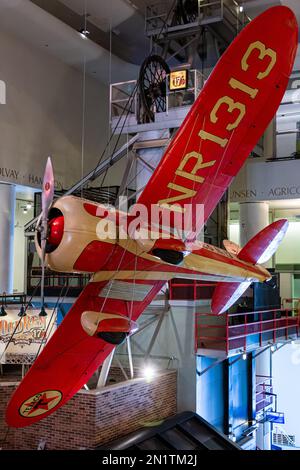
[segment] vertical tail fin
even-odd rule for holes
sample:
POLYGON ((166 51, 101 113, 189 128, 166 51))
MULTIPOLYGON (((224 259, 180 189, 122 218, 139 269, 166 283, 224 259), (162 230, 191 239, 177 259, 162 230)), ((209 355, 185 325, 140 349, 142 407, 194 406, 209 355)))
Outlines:
MULTIPOLYGON (((254 264, 260 264, 264 263, 270 259, 276 251, 286 232, 288 227, 288 221, 285 219, 281 219, 271 224, 262 230, 255 236, 238 252, 237 257, 241 260, 254 264)), ((233 283, 219 283, 216 288, 213 295, 211 306, 212 313, 216 313, 219 314, 224 312, 238 300, 240 296, 244 293, 251 283, 247 281, 240 283, 231 282, 233 283)))

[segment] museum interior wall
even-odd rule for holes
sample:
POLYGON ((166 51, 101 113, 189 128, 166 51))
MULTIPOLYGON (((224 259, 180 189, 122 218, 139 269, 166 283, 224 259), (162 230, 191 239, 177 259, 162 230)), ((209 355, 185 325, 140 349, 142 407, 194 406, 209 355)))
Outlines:
MULTIPOLYGON (((47 45, 42 49, 31 45, 11 34, 2 32, 0 34, 0 60, 2 64, 0 80, 3 86, 0 117, 1 137, 0 156, 1 160, 0 181, 16 184, 16 199, 14 241, 14 277, 13 288, 14 292, 24 292, 25 242, 23 227, 33 216, 33 211, 29 210, 23 214, 24 199, 33 202, 33 188, 40 189, 45 162, 48 155, 52 155, 57 189, 67 189, 85 174, 95 167, 100 158, 110 135, 109 116, 109 85, 88 75, 84 76, 83 71, 64 63, 47 51, 47 45)), ((104 185, 119 185, 126 165, 125 159, 116 164, 113 171, 108 171, 104 185)), ((114 139, 102 158, 108 158, 115 145, 114 139)), ((97 179, 94 184, 99 185, 97 179)))
MULTIPOLYGON (((96 165, 110 134, 108 118, 109 114, 109 86, 88 76, 85 77, 85 101, 83 105, 83 72, 72 67, 38 48, 32 46, 9 34, 0 32, 0 43, 1 79, 6 84, 6 104, 1 105, 0 123, 1 129, 1 170, 0 180, 26 186, 40 187, 46 159, 48 155, 52 156, 58 188, 62 187, 67 188, 81 177, 82 133, 84 119, 84 144, 83 173, 89 171, 96 165)), ((114 171, 113 175, 109 175, 112 179, 107 183, 116 185, 119 181, 118 171, 114 171)))

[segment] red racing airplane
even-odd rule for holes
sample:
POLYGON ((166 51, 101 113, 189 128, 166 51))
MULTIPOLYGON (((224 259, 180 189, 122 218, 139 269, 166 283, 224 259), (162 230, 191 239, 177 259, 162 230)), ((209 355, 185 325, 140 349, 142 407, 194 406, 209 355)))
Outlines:
MULTIPOLYGON (((270 279, 270 274, 261 264, 271 257, 287 230, 287 220, 276 221, 263 230, 241 249, 226 242, 224 250, 202 243, 175 236, 178 222, 183 215, 187 204, 194 209, 202 204, 204 214, 202 224, 196 223, 197 211, 193 211, 191 217, 195 231, 199 232, 273 117, 285 92, 296 54, 298 39, 297 23, 293 12, 286 7, 272 7, 249 23, 236 38, 220 59, 137 202, 148 210, 157 205, 163 213, 174 211, 169 223, 172 234, 169 238, 164 237, 165 226, 158 227, 159 236, 141 240, 131 237, 127 228, 127 237, 119 237, 123 214, 83 199, 70 196, 63 197, 53 202, 53 177, 50 161, 46 168, 43 191, 43 210, 36 245, 43 262, 56 271, 93 273, 90 281, 17 388, 8 405, 6 412, 7 425, 15 427, 28 426, 48 416, 64 404, 84 385, 113 349, 136 329, 136 321, 168 280, 178 278, 220 281, 212 297, 212 313, 222 313, 232 305, 252 282, 263 282, 270 279), (100 238, 98 225, 104 218, 104 211, 109 222, 109 228, 116 236, 100 238)), ((135 205, 128 216, 132 219, 135 209, 135 205)))

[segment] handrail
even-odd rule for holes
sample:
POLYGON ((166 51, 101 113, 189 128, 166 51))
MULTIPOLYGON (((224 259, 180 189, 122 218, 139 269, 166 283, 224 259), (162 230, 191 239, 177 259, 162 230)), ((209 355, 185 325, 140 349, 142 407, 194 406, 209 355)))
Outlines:
MULTIPOLYGON (((284 308, 286 309, 281 308, 277 308, 275 309, 261 310, 246 312, 231 313, 227 313, 227 316, 230 317, 242 316, 249 315, 274 312, 278 312, 287 311, 289 312, 294 309, 292 308, 284 308)), ((197 312, 196 315, 199 316, 204 316, 215 317, 220 318, 220 315, 218 314, 209 313, 197 312)))
MULTIPOLYGON (((176 279, 175 277, 175 280, 169 281, 169 300, 175 301, 178 300, 193 300, 193 301, 197 300, 197 288, 208 288, 215 287, 217 284, 213 282, 208 282, 196 280, 186 279, 186 282, 173 282, 177 280, 176 279), (174 293, 175 295, 176 288, 185 288, 190 290, 193 289, 193 295, 192 299, 187 299, 186 297, 174 298, 174 293)), ((202 301, 203 299, 207 300, 209 298, 205 297, 202 297, 202 301)))
POLYGON ((276 426, 275 432, 273 429, 273 434, 276 433, 277 435, 280 434, 283 436, 285 436, 288 442, 291 447, 295 447, 295 443, 293 439, 292 440, 290 436, 284 428, 276 426))
POLYGON ((200 348, 209 349, 224 350, 228 356, 230 350, 244 352, 253 347, 257 343, 257 347, 261 347, 265 344, 269 344, 270 346, 278 341, 287 341, 299 336, 300 316, 298 313, 291 315, 292 309, 277 309, 264 310, 231 314, 219 315, 199 312, 195 314, 195 339, 196 351, 200 348), (240 324, 230 324, 230 317, 234 318, 241 317, 240 324), (247 321, 250 315, 254 315, 258 313, 258 321, 247 321), (263 318, 267 315, 272 315, 272 318, 263 318), (247 338, 258 338, 250 341, 247 338), (217 323, 210 323, 213 321, 217 323))

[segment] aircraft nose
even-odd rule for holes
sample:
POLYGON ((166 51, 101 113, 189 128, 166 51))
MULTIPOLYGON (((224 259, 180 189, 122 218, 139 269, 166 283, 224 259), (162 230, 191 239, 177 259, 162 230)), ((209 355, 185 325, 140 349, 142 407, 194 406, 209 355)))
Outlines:
POLYGON ((64 231, 64 216, 61 215, 50 220, 48 226, 48 231, 49 229, 47 240, 48 243, 55 248, 58 247, 62 239, 64 231))

